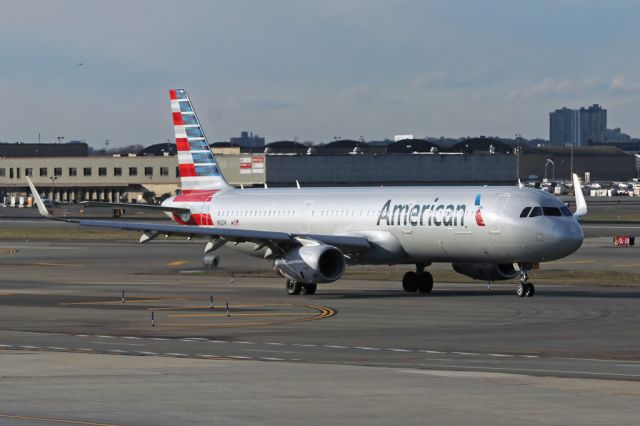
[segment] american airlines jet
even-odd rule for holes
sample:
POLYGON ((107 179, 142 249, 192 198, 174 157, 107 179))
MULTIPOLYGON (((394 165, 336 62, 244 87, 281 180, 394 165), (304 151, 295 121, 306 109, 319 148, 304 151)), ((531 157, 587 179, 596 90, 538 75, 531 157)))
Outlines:
MULTIPOLYGON (((163 235, 170 235, 206 238, 205 254, 226 245, 271 261, 275 271, 285 279, 288 295, 314 294, 318 284, 334 282, 342 277, 348 265, 380 265, 401 264, 414 265, 415 269, 405 273, 401 285, 406 292, 429 293, 433 287, 433 276, 425 269, 434 262, 451 263, 455 271, 475 279, 489 281, 513 279, 519 275, 516 293, 519 297, 535 295, 534 285, 528 281, 528 272, 541 262, 563 258, 575 252, 582 245, 583 233, 577 218, 587 213, 587 208, 577 176, 573 176, 577 209, 573 214, 559 199, 543 191, 518 187, 453 187, 265 188, 241 189, 230 186, 221 173, 186 91, 179 89, 170 91, 182 191, 155 207, 164 211, 176 222, 171 224, 133 222, 118 220, 66 220, 84 226, 142 231, 141 244, 163 235)), ((27 178, 41 215, 49 215, 31 181, 27 178)))

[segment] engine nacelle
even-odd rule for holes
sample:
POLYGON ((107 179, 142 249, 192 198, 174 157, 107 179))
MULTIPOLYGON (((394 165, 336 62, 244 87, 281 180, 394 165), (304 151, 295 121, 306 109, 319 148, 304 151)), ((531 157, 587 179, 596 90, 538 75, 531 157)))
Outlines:
POLYGON ((288 252, 282 257, 276 259, 274 263, 274 268, 282 275, 295 281, 306 284, 325 283, 335 281, 342 277, 346 268, 346 262, 343 254, 337 247, 321 244, 319 245, 311 245, 294 248, 288 252))
POLYGON ((474 279, 488 281, 508 280, 514 278, 518 273, 512 264, 499 264, 477 263, 454 264, 452 265, 455 272, 465 275, 474 279))

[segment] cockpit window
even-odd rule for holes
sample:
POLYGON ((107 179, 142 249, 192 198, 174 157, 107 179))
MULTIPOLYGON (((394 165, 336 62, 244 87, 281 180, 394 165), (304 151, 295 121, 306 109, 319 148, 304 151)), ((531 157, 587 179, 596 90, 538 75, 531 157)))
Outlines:
POLYGON ((546 216, 562 216, 562 214, 559 207, 542 207, 543 211, 543 214, 546 216))
POLYGON ((564 217, 565 216, 572 216, 572 212, 565 206, 566 207, 561 207, 560 209, 564 217))
POLYGON ((533 207, 530 212, 529 217, 534 217, 541 216, 542 214, 542 208, 540 207, 533 207))
POLYGON ((520 215, 521 218, 526 218, 528 215, 531 209, 531 207, 525 207, 522 211, 520 215))

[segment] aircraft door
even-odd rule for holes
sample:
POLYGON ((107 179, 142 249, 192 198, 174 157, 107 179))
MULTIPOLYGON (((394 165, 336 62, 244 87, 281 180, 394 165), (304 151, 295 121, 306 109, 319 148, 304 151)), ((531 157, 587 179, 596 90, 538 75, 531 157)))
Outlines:
POLYGON ((510 197, 510 194, 503 194, 498 196, 493 205, 491 212, 491 219, 489 222, 489 230, 491 234, 499 234, 501 231, 500 221, 500 217, 503 212, 510 197))
POLYGON ((202 225, 213 225, 213 223, 212 219, 210 215, 210 204, 209 202, 205 202, 202 206, 202 212, 201 221, 202 225))
POLYGON ((412 221, 411 214, 416 203, 415 201, 409 201, 408 203, 409 209, 405 217, 404 217, 399 220, 403 221, 402 232, 405 234, 411 234, 413 229, 411 222, 412 221))
POLYGON ((304 233, 308 233, 310 229, 310 223, 312 214, 313 206, 313 202, 314 201, 310 200, 305 201, 301 214, 299 224, 300 228, 300 232, 304 233))

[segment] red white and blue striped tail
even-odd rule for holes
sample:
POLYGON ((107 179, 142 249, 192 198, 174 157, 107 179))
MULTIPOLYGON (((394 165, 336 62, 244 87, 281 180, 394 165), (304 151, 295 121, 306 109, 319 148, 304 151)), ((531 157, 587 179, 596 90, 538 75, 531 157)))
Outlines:
POLYGON ((190 101, 187 92, 183 89, 171 89, 170 93, 171 105, 179 164, 179 170, 183 194, 231 188, 223 177, 205 136, 204 132, 190 101))

